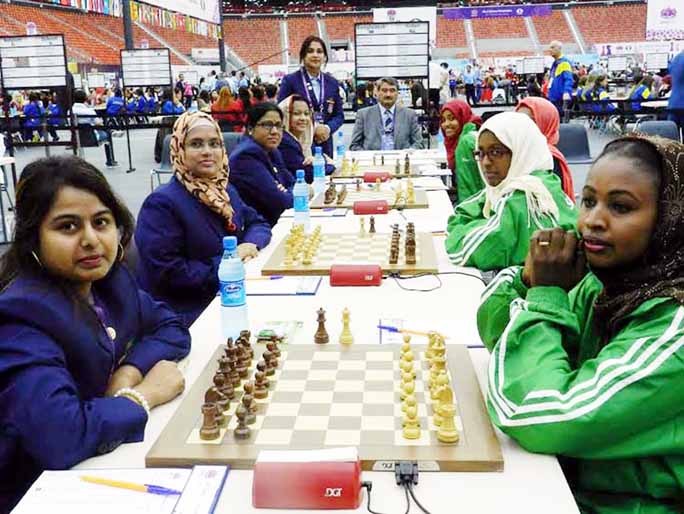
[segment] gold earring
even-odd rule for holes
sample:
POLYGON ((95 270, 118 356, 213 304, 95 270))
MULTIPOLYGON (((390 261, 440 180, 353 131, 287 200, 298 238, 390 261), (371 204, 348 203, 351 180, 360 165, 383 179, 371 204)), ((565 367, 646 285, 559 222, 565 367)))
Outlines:
POLYGON ((125 254, 125 249, 120 241, 119 244, 120 253, 117 260, 119 261, 117 262, 121 262, 124 260, 125 254))
POLYGON ((41 262, 39 258, 35 252, 36 251, 32 251, 31 253, 35 260, 39 266, 39 267, 43 268, 42 262, 41 262))

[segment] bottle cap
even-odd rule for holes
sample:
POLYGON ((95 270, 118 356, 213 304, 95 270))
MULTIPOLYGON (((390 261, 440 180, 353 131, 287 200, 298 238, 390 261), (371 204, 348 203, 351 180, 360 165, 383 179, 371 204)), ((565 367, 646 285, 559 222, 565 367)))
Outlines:
POLYGON ((236 250, 237 246, 237 238, 234 236, 225 236, 223 239, 223 246, 224 250, 231 251, 232 251, 236 250))
POLYGON ((296 180, 299 181, 303 181, 305 177, 305 172, 303 169, 300 169, 296 170, 296 180))
POLYGON ((317 145, 314 149, 315 155, 321 155, 322 153, 322 147, 318 146, 317 145))

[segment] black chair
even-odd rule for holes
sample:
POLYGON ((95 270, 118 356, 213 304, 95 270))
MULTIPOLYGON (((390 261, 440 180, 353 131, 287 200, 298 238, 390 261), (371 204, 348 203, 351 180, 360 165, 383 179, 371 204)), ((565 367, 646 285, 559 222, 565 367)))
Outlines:
POLYGON ((165 135, 163 142, 161 156, 161 162, 159 167, 153 168, 151 170, 150 182, 151 190, 152 192, 154 189, 154 179, 156 176, 159 185, 161 185, 161 176, 165 174, 169 175, 173 174, 173 167, 170 158, 170 143, 172 136, 170 135, 165 135))
MULTIPOLYGON (((161 161, 160 166, 151 170, 151 176, 150 180, 151 190, 154 190, 154 179, 156 176, 159 185, 161 185, 161 176, 165 174, 173 174, 173 167, 170 158, 170 147, 171 135, 167 135, 164 139, 162 148, 161 161)), ((222 132, 223 140, 227 155, 230 155, 242 138, 242 134, 233 132, 222 132)))
POLYGON ((113 146, 111 141, 111 137, 107 140, 99 140, 96 133, 97 128, 94 125, 86 123, 78 123, 79 152, 80 156, 84 158, 82 150, 84 148, 104 146, 107 167, 112 167, 119 166, 114 157, 113 146))
POLYGON ((234 149, 239 143, 242 137, 242 133, 230 132, 223 132, 223 138, 226 154, 229 156, 234 149))
POLYGON ((634 131, 649 135, 655 135, 680 142, 681 141, 679 129, 676 123, 672 121, 663 120, 661 121, 643 121, 635 126, 634 131))
POLYGON ((559 141, 557 147, 565 157, 569 164, 591 164, 593 160, 590 152, 587 131, 584 125, 573 123, 561 123, 559 133, 559 141))
POLYGON ((481 116, 482 121, 483 123, 489 119, 490 118, 498 114, 505 112, 506 111, 500 110, 490 110, 488 111, 484 111, 481 116))

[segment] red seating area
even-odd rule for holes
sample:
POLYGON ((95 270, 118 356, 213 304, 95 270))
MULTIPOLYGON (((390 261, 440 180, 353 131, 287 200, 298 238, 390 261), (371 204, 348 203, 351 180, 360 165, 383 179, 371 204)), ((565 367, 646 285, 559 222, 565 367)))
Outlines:
POLYGON ((646 31, 646 20, 647 4, 626 4, 624 5, 614 5, 609 7, 597 6, 577 7, 571 11, 587 44, 614 42, 640 41, 645 39, 646 31))
POLYGON ((561 10, 553 10, 551 16, 540 16, 532 18, 540 43, 545 45, 554 40, 558 40, 564 42, 573 42, 574 38, 561 10))
POLYGON ((520 17, 516 18, 502 18, 472 19, 472 25, 475 38, 489 39, 512 38, 527 38, 529 35, 523 18, 520 17))
POLYGON ((372 23, 373 19, 371 15, 345 15, 333 16, 328 15, 323 18, 325 24, 327 33, 330 40, 355 40, 355 23, 372 23))
MULTIPOLYGON (((96 36, 88 36, 72 27, 83 27, 83 23, 79 19, 80 14, 73 12, 59 11, 52 9, 41 9, 11 4, 7 5, 3 4, 0 8, 0 16, 16 20, 20 24, 13 27, 11 23, 4 26, 11 34, 25 35, 25 24, 30 21, 36 23, 39 33, 64 33, 67 49, 67 55, 72 57, 79 61, 86 60, 103 64, 119 64, 119 53, 117 47, 112 48, 113 45, 104 43, 96 36)), ((90 27, 92 21, 85 26, 90 27)))
POLYGON ((295 56, 298 61, 299 52, 301 45, 305 38, 311 35, 319 35, 317 24, 314 16, 298 16, 296 17, 287 17, 288 35, 288 42, 291 55, 295 56))
POLYGON ((282 50, 280 28, 280 19, 275 17, 252 17, 250 18, 224 18, 223 28, 225 41, 239 57, 249 64, 264 59, 260 64, 278 64, 283 62, 282 54, 272 55, 282 50))
POLYGON ((487 58, 508 57, 514 56, 516 57, 533 56, 534 54, 533 52, 517 51, 501 51, 497 52, 478 52, 478 58, 487 58))
POLYGON ((441 48, 467 47, 467 41, 464 24, 462 20, 450 20, 441 16, 437 18, 437 47, 441 48))
POLYGON ((172 29, 154 25, 146 25, 153 33, 157 34, 173 47, 181 53, 189 56, 193 48, 213 48, 217 46, 217 40, 210 37, 172 29))

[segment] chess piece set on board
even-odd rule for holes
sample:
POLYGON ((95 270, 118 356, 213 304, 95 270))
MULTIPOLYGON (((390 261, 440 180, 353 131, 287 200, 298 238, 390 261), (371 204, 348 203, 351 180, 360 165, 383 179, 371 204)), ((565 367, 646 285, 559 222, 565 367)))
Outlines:
POLYGON ((334 202, 338 205, 342 205, 347 195, 347 189, 346 184, 343 184, 341 190, 338 192, 334 183, 331 181, 329 185, 324 194, 324 204, 329 205, 334 202))
MULTIPOLYGON (((358 176, 360 171, 360 163, 356 158, 352 157, 351 161, 345 156, 342 161, 340 175, 342 177, 351 177, 358 176)), ((400 158, 395 159, 394 176, 398 177, 403 175, 407 177, 411 175, 411 163, 409 155, 406 153, 403 163, 403 169, 400 158)), ((379 157, 373 154, 372 161, 372 166, 385 166, 385 155, 380 155, 379 157)))
POLYGON ((359 218, 359 237, 364 238, 368 236, 371 236, 376 233, 375 220, 375 216, 370 216, 369 221, 369 227, 368 232, 366 232, 365 223, 365 217, 361 216, 359 218))
MULTIPOLYGON (((314 343, 319 344, 327 344, 329 341, 329 336, 325 326, 325 310, 321 307, 317 312, 317 321, 318 325, 316 333, 314 335, 314 343)), ((340 333, 339 343, 343 345, 349 345, 353 343, 353 336, 350 329, 350 312, 346 307, 342 313, 342 322, 343 326, 341 334, 340 333)))
POLYGON ((235 412, 238 423, 233 433, 236 439, 248 439, 251 434, 250 425, 256 422, 257 401, 267 398, 270 385, 268 377, 274 375, 281 353, 276 340, 272 340, 266 343, 266 349, 257 365, 253 380, 249 380, 249 373, 254 357, 254 352, 250 344, 251 332, 243 331, 234 343, 231 337, 227 339, 223 355, 218 361, 219 367, 213 378, 213 386, 206 391, 201 411, 203 418, 199 436, 203 440, 214 440, 220 437, 220 430, 228 425, 229 420, 226 414, 230 407, 230 401, 238 401, 238 392, 242 386, 242 394, 235 412))
MULTIPOLYGON (((407 225, 405 241, 405 251, 404 255, 406 264, 411 265, 416 264, 416 241, 415 226, 411 221, 407 225)), ((393 227, 390 243, 390 249, 389 264, 398 264, 400 238, 401 238, 398 225, 396 223, 393 227)))
MULTIPOLYGON (((454 405, 454 398, 446 368, 446 346, 443 337, 436 333, 430 333, 425 357, 430 363, 429 391, 425 391, 426 398, 430 399, 433 418, 433 422, 437 428, 437 437, 440 442, 447 443, 455 443, 460 439, 455 423, 456 409, 454 405)), ((402 410, 404 414, 402 435, 407 439, 419 439, 421 433, 415 389, 416 372, 414 368, 415 357, 411 348, 409 335, 404 335, 401 350, 400 368, 401 372, 401 384, 400 397, 402 401, 402 410)))
MULTIPOLYGON (((392 188, 394 192, 394 206, 402 204, 413 205, 416 203, 414 184, 410 178, 406 178, 406 188, 402 188, 402 182, 400 181, 392 188)), ((331 182, 330 183, 324 194, 323 205, 331 205, 334 203, 339 206, 343 204, 348 195, 347 185, 343 184, 338 192, 335 183, 331 182)), ((381 179, 377 178, 372 192, 381 192, 381 179)), ((363 192, 361 179, 357 179, 355 191, 359 194, 363 192)))
POLYGON ((309 236, 305 234, 303 225, 293 225, 291 230, 285 241, 285 251, 284 266, 292 266, 297 260, 303 264, 310 265, 314 256, 320 245, 321 239, 321 225, 317 226, 309 236))

